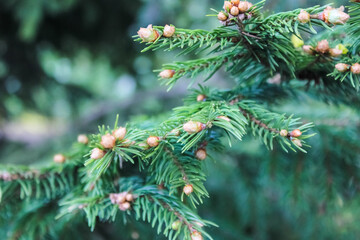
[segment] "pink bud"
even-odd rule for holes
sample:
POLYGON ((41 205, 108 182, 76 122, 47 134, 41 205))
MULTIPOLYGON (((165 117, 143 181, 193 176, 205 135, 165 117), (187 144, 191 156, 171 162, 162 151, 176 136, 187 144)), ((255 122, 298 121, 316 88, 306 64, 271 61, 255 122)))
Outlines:
POLYGON ((112 132, 114 133, 112 133, 115 138, 119 140, 123 140, 124 139, 127 132, 127 129, 123 127, 120 127, 114 131, 112 132))
POLYGON ((219 12, 217 16, 220 21, 226 21, 228 17, 222 12, 219 12))
POLYGON ((360 64, 358 63, 356 63, 352 65, 351 68, 351 72, 354 74, 360 74, 360 64))
POLYGON ((347 64, 341 63, 339 63, 335 65, 335 68, 340 72, 344 72, 348 71, 349 65, 347 64))
POLYGON ((200 232, 196 231, 195 231, 191 233, 191 240, 203 240, 203 238, 200 232))
POLYGON ((193 121, 189 121, 183 125, 183 127, 184 131, 189 132, 187 133, 191 134, 197 133, 205 129, 206 127, 206 125, 200 122, 193 121))
POLYGON ((146 28, 139 28, 141 29, 137 32, 140 38, 145 42, 153 42, 159 37, 159 33, 154 29, 153 30, 152 25, 148 25, 148 27, 146 28))
POLYGON ((173 36, 173 35, 175 32, 175 27, 173 26, 165 25, 163 33, 163 36, 168 37, 168 38, 173 36))
POLYGON ((298 18, 299 22, 304 23, 308 23, 310 20, 310 14, 307 12, 303 10, 301 10, 300 15, 299 13, 298 18))
POLYGON ((193 186, 190 184, 186 185, 185 185, 183 189, 183 191, 186 195, 190 195, 193 191, 193 186))
POLYGON ((333 48, 334 49, 330 49, 329 52, 332 57, 337 57, 341 56, 343 51, 339 49, 333 48))
POLYGON ((53 161, 56 163, 64 163, 66 159, 64 155, 62 154, 58 154, 54 155, 53 161))
POLYGON ((110 149, 114 147, 115 145, 116 140, 115 137, 109 134, 105 134, 107 135, 102 136, 101 141, 101 145, 105 148, 106 148, 110 149))
POLYGON ((175 73, 175 71, 173 70, 166 69, 168 70, 163 70, 163 71, 159 73, 159 77, 163 78, 164 79, 168 79, 173 77, 175 73))
POLYGON ((78 134, 77 140, 78 142, 86 145, 87 143, 88 145, 88 137, 86 135, 82 134, 80 134, 79 136, 78 134))
POLYGON ((327 23, 331 23, 335 25, 340 24, 345 24, 348 20, 350 17, 348 14, 344 13, 344 8, 343 6, 337 9, 331 7, 327 7, 324 11, 324 18, 327 23))
POLYGON ((98 148, 93 148, 95 149, 92 149, 91 155, 91 159, 95 159, 96 160, 101 158, 104 157, 105 153, 106 152, 98 148))
POLYGON ((304 52, 311 55, 314 53, 312 48, 313 47, 309 45, 305 45, 302 47, 304 52))
POLYGON ((329 44, 327 40, 322 40, 318 42, 316 49, 316 51, 321 53, 325 53, 329 51, 329 44))
POLYGON ((151 147, 155 147, 159 145, 159 141, 160 141, 159 137, 155 136, 151 136, 147 138, 147 144, 151 147))

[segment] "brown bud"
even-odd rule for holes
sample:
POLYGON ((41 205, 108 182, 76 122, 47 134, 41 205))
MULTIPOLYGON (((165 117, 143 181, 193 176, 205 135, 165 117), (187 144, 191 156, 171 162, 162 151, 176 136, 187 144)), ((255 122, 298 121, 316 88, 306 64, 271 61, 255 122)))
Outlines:
POLYGON ((175 72, 174 70, 166 69, 168 70, 164 70, 159 73, 159 77, 160 77, 164 79, 169 79, 173 77, 175 73, 175 72))
POLYGON ((203 238, 200 232, 196 231, 195 231, 191 233, 191 240, 203 240, 203 238))
POLYGON ((199 102, 204 101, 206 100, 206 96, 203 94, 199 94, 197 97, 197 101, 199 102))
POLYGON ((339 63, 335 65, 335 68, 340 72, 345 72, 349 70, 349 65, 347 64, 341 63, 339 63))
POLYGON ((169 38, 173 36, 175 32, 175 28, 174 26, 166 25, 165 25, 163 33, 163 37, 164 36, 169 38))
POLYGON ((226 21, 228 17, 227 16, 227 15, 222 12, 219 12, 217 16, 220 21, 226 21))
POLYGON ((78 134, 77 140, 78 142, 86 145, 87 143, 88 145, 88 141, 89 141, 87 136, 84 134, 80 134, 79 136, 78 134))
POLYGON ((235 6, 233 6, 230 11, 230 14, 234 16, 235 16, 239 15, 239 8, 235 6))
POLYGON ((128 147, 135 144, 137 142, 133 141, 129 140, 131 139, 126 139, 122 142, 122 146, 124 147, 128 147))
POLYGON ((220 119, 230 122, 231 120, 226 116, 218 116, 215 118, 220 119))
POLYGON ((126 211, 130 209, 131 208, 131 204, 128 202, 123 202, 125 203, 120 203, 119 205, 119 209, 122 211, 126 211))
POLYGON ((188 184, 184 186, 183 191, 186 195, 190 195, 193 191, 193 186, 190 184, 188 184))
POLYGON ((149 136, 147 139, 147 144, 151 147, 155 147, 159 145, 159 141, 160 141, 159 137, 155 136, 149 136))
POLYGON ((299 22, 304 23, 308 23, 310 20, 310 14, 304 10, 301 10, 301 11, 297 18, 299 22))
POLYGON ((240 1, 238 5, 239 11, 242 13, 246 12, 248 9, 248 2, 244 1, 240 1))
POLYGON ((55 156, 54 154, 53 161, 56 163, 64 163, 66 160, 65 156, 62 154, 56 154, 55 156))
POLYGON ((229 12, 230 10, 233 6, 231 3, 232 2, 226 1, 225 0, 224 5, 223 7, 225 11, 229 12))
POLYGON ((195 154, 196 158, 200 160, 205 160, 207 156, 207 153, 205 149, 198 149, 195 154))
POLYGON ((352 65, 351 68, 351 72, 354 74, 360 74, 360 64, 358 63, 356 63, 352 65))
POLYGON ((119 140, 123 140, 124 139, 127 132, 127 129, 123 127, 119 127, 118 129, 114 130, 112 134, 115 138, 119 140))
POLYGON ((295 137, 296 138, 301 136, 302 134, 302 132, 298 129, 294 129, 296 130, 293 130, 290 134, 291 137, 295 137))
POLYGON ((231 0, 231 2, 232 4, 237 6, 239 4, 240 0, 231 0))
POLYGON ((313 50, 312 46, 308 45, 303 45, 303 47, 302 48, 305 53, 312 55, 314 53, 313 50))
POLYGON ((134 200, 134 198, 132 194, 128 193, 127 193, 125 197, 126 199, 126 201, 130 202, 134 200))
POLYGON ((327 40, 322 40, 318 42, 316 49, 316 51, 324 54, 325 53, 329 51, 329 44, 327 40))
POLYGON ((101 159, 103 156, 104 158, 105 153, 106 152, 98 148, 94 148, 93 150, 92 148, 91 155, 91 159, 96 159, 94 160, 101 159))
POLYGON ((107 135, 102 136, 101 141, 101 145, 105 148, 106 148, 110 149, 114 147, 115 145, 116 140, 115 137, 109 134, 105 134, 107 135))
POLYGON ((140 38, 145 42, 153 42, 160 36, 158 32, 154 29, 153 30, 152 25, 148 25, 148 27, 146 28, 139 28, 141 29, 137 32, 140 38))
POLYGON ((198 133, 199 132, 205 129, 206 127, 206 125, 200 122, 193 121, 189 121, 183 125, 183 127, 184 131, 185 131, 190 134, 198 133))
POLYGON ((285 137, 289 136, 288 135, 288 131, 284 129, 283 128, 280 132, 280 136, 285 137))
POLYGON ((341 56, 343 51, 339 49, 333 48, 329 50, 330 55, 333 57, 337 57, 341 56))
POLYGON ((302 147, 302 145, 301 140, 300 140, 296 138, 292 139, 292 142, 296 145, 300 147, 302 147))
POLYGON ((109 197, 112 203, 115 204, 120 204, 125 202, 126 201, 125 196, 126 196, 126 192, 122 193, 113 193, 109 195, 109 197))
POLYGON ((178 129, 174 129, 169 133, 176 136, 179 136, 180 135, 180 131, 178 129))

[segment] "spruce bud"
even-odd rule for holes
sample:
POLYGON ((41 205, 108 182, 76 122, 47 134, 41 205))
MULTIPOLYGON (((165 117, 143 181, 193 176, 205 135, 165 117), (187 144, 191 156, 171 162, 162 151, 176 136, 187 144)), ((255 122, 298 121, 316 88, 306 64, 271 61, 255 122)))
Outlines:
POLYGON ((113 133, 112 133, 115 138, 119 140, 123 140, 124 139, 127 132, 127 129, 123 127, 119 127, 119 128, 113 131, 113 133))
POLYGON ((151 147, 155 147, 159 145, 159 141, 160 141, 159 137, 155 136, 149 136, 147 139, 147 144, 151 147))
POLYGON ((222 21, 226 21, 228 17, 226 16, 227 15, 222 12, 219 12, 217 16, 218 20, 222 21))
POLYGON ((239 4, 240 0, 231 0, 231 2, 232 4, 237 6, 239 4))
POLYGON ((86 145, 87 143, 88 145, 88 137, 84 134, 80 134, 79 136, 78 134, 77 140, 78 142, 86 145))
POLYGON ((338 49, 342 50, 342 54, 347 54, 349 50, 342 44, 338 44, 337 46, 336 44, 336 49, 338 49))
POLYGON ((134 196, 132 194, 128 193, 125 195, 126 201, 130 202, 134 200, 134 196))
POLYGON ((301 140, 300 140, 296 138, 295 138, 291 140, 293 141, 292 142, 299 147, 303 147, 302 146, 301 140))
POLYGON ((174 221, 171 226, 174 231, 177 231, 181 225, 181 223, 178 219, 177 221, 174 221))
POLYGON ((316 51, 324 54, 325 53, 329 51, 329 44, 327 40, 322 40, 318 42, 316 49, 316 51))
POLYGON ((340 72, 344 72, 348 71, 349 67, 349 65, 347 64, 341 63, 339 63, 335 65, 335 68, 340 72))
POLYGON ((301 11, 297 18, 299 22, 304 23, 308 23, 310 20, 310 14, 304 10, 301 10, 301 11))
POLYGON ((130 209, 131 207, 130 203, 128 202, 123 202, 125 203, 120 203, 119 205, 119 209, 122 211, 126 211, 130 209))
POLYGON ((294 129, 296 130, 293 130, 290 134, 291 137, 295 137, 296 138, 301 136, 302 134, 302 132, 298 129, 294 129))
POLYGON ((191 240, 203 240, 203 238, 200 232, 196 231, 195 231, 191 233, 191 240))
POLYGON ((203 94, 199 94, 197 97, 197 101, 199 102, 204 101, 206 100, 206 96, 203 94))
POLYGON ((195 154, 196 158, 199 160, 205 160, 207 156, 207 153, 205 149, 198 149, 195 154))
POLYGON ((233 6, 230 11, 230 14, 234 16, 235 16, 239 15, 239 8, 235 6, 233 6))
POLYGON ((55 156, 54 154, 53 161, 56 163, 64 163, 66 160, 65 156, 62 154, 56 154, 55 156))
POLYGON ((223 7, 225 11, 229 12, 230 10, 233 6, 231 3, 232 2, 226 1, 225 0, 224 5, 223 7))
POLYGON ((313 46, 308 45, 304 45, 302 48, 305 53, 312 55, 314 53, 312 47, 313 46))
POLYGON ((334 48, 333 48, 329 50, 330 55, 333 57, 338 57, 342 55, 342 50, 334 48))
POLYGON ((110 149, 114 147, 115 145, 116 140, 115 137, 109 134, 105 134, 107 135, 102 136, 101 141, 101 145, 105 148, 106 148, 110 149))
POLYGON ((238 5, 239 11, 242 13, 246 12, 248 9, 248 2, 244 1, 240 1, 238 5))
POLYGON ((175 73, 175 72, 174 70, 166 69, 168 70, 164 70, 159 73, 159 77, 160 77, 164 79, 169 79, 173 77, 175 73))
POLYGON ((190 195, 193 191, 193 186, 190 184, 188 184, 184 186, 183 191, 186 195, 190 195))
POLYGON ((354 74, 360 74, 360 64, 358 63, 356 63, 352 65, 351 68, 351 72, 354 74))
POLYGON ((343 6, 337 9, 336 9, 329 6, 323 11, 323 16, 324 20, 326 23, 330 23, 335 25, 340 24, 345 24, 348 20, 350 17, 348 14, 344 13, 344 8, 343 6))
POLYGON ((169 38, 173 36, 175 32, 175 27, 173 26, 167 25, 166 24, 164 28, 163 35, 164 37, 168 37, 169 38))
POLYGON ((185 131, 190 134, 198 133, 199 132, 205 129, 206 127, 206 125, 200 122, 193 121, 189 121, 183 125, 183 127, 184 131, 185 131))
POLYGON ((145 42, 153 42, 160 36, 158 32, 156 30, 152 28, 152 25, 148 25, 148 27, 146 28, 139 28, 141 29, 137 32, 140 38, 145 42))
POLYGON ((288 131, 284 129, 283 128, 280 132, 280 136, 285 137, 289 136, 288 135, 288 131))
POLYGON ((106 152, 98 148, 94 148, 93 150, 92 148, 91 155, 91 159, 96 159, 94 160, 101 159, 103 156, 104 158, 105 153, 106 152))

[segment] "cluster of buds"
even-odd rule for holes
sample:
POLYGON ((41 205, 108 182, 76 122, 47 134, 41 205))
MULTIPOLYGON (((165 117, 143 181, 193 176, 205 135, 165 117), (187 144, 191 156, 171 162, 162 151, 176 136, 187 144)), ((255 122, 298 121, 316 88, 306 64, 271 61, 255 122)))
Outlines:
POLYGON ((280 131, 280 136, 289 138, 294 144, 300 147, 302 146, 301 140, 297 138, 299 137, 303 134, 302 133, 299 129, 296 129, 290 132, 290 133, 286 130, 284 129, 280 131))
POLYGON ((205 129, 206 128, 206 124, 200 122, 194 121, 190 121, 186 122, 183 126, 183 130, 190 134, 194 134, 199 132, 205 129))
POLYGON ((192 184, 188 184, 183 187, 183 191, 186 195, 190 195, 193 191, 193 185, 192 184))
POLYGON ((54 154, 53 161, 56 163, 64 163, 66 161, 66 157, 62 154, 56 154, 55 156, 54 154))
POLYGON ((207 155, 206 149, 204 148, 200 148, 195 152, 195 156, 198 160, 202 160, 201 161, 206 159, 207 155))
POLYGON ((335 65, 335 67, 338 71, 343 73, 344 72, 350 71, 354 74, 360 74, 360 64, 358 63, 356 63, 352 65, 347 64, 343 63, 339 63, 335 65))
POLYGON ((80 134, 79 136, 78 134, 77 140, 78 142, 83 144, 86 145, 87 145, 89 141, 88 137, 84 134, 80 134))
POLYGON ((309 13, 304 10, 301 10, 301 11, 297 17, 297 20, 302 23, 306 23, 310 22, 311 19, 318 19, 328 24, 338 25, 339 24, 344 24, 349 20, 350 16, 344 12, 344 7, 342 6, 339 8, 333 8, 329 6, 320 13, 314 15, 310 15, 309 13))
POLYGON ((219 12, 218 16, 217 16, 220 21, 224 24, 227 25, 227 24, 230 20, 235 18, 241 21, 252 18, 252 13, 248 11, 253 7, 253 4, 249 2, 245 1, 233 0, 230 1, 225 1, 224 4, 223 8, 226 12, 219 12))
MULTIPOLYGON (((316 47, 314 47, 310 45, 304 45, 303 47, 303 51, 308 54, 312 55, 317 54, 328 55, 332 57, 338 57, 342 55, 343 54, 343 50, 338 48, 339 47, 331 48, 330 49, 329 42, 326 40, 322 40, 318 42, 316 47)), ((339 44, 338 46, 340 46, 339 44)))
MULTIPOLYGON (((157 30, 153 29, 152 25, 148 25, 148 27, 146 28, 140 28, 138 32, 137 32, 139 37, 145 42, 153 42, 157 40, 160 36, 160 34, 157 30)), ((172 25, 165 25, 164 27, 162 36, 168 38, 172 37, 175 33, 176 30, 174 26, 172 25)))
POLYGON ((131 207, 131 203, 134 199, 134 195, 130 193, 126 192, 123 192, 119 193, 111 193, 109 196, 110 200, 112 204, 117 204, 120 210, 122 211, 126 211, 130 209, 131 207))
POLYGON ((201 233, 197 231, 193 231, 191 234, 191 240, 203 240, 202 234, 201 233))
POLYGON ((0 179, 5 181, 9 181, 18 179, 17 175, 12 174, 8 172, 1 172, 0 175, 0 179))
POLYGON ((159 137, 155 136, 150 136, 147 138, 147 142, 148 146, 153 147, 157 147, 159 145, 160 139, 159 137))

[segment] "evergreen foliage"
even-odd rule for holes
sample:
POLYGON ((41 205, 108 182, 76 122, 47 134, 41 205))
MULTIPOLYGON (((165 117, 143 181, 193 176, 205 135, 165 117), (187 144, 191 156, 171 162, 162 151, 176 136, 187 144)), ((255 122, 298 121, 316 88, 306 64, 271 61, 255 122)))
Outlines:
MULTIPOLYGON (((236 81, 233 89, 219 90, 200 85, 199 90, 193 90, 184 101, 184 105, 176 108, 165 117, 146 122, 134 121, 122 126, 127 129, 125 135, 118 138, 115 133, 120 127, 117 119, 113 127, 99 126, 99 132, 88 136, 89 142, 75 143, 70 152, 64 154, 65 160, 36 168, 21 166, 1 166, 0 185, 1 227, 10 222, 8 233, 10 239, 42 239, 60 236, 61 229, 69 222, 78 223, 78 216, 85 216, 91 231, 101 222, 108 221, 143 221, 149 224, 168 239, 184 239, 188 240, 213 239, 210 232, 217 224, 203 219, 197 212, 198 205, 204 204, 211 195, 203 183, 210 177, 206 169, 204 160, 198 154, 199 150, 205 150, 205 156, 222 152, 225 147, 224 140, 231 146, 251 134, 272 152, 282 148, 283 154, 311 153, 311 138, 317 134, 334 146, 330 139, 338 137, 341 131, 336 126, 343 123, 342 118, 330 122, 329 116, 317 116, 317 122, 324 118, 324 123, 315 124, 308 120, 315 114, 310 111, 303 119, 276 108, 276 102, 285 99, 307 96, 329 103, 358 103, 359 74, 353 65, 360 62, 359 25, 360 5, 358 1, 349 3, 350 20, 340 27, 334 19, 324 17, 326 10, 338 15, 340 11, 327 6, 320 6, 267 15, 261 11, 265 1, 261 1, 238 15, 231 15, 226 9, 216 12, 215 17, 222 12, 227 20, 220 20, 223 26, 207 31, 176 28, 170 37, 164 37, 165 27, 153 26, 140 30, 134 40, 145 44, 143 51, 181 49, 180 54, 205 53, 205 58, 164 64, 162 69, 158 70, 160 80, 171 88, 184 77, 195 79, 200 73, 206 76, 204 82, 224 67, 225 72, 236 81), (297 37, 308 36, 309 51, 296 45, 293 35, 297 37), (127 200, 112 200, 112 195, 122 193, 130 194, 127 200), (323 51, 319 42, 327 38, 331 46, 323 51), (309 14, 308 22, 301 22, 300 15, 305 11, 309 14), (334 66, 342 62, 349 67, 343 72, 334 66), (333 137, 325 137, 323 130, 328 124, 336 127, 325 133, 333 137), (342 47, 341 54, 334 55, 331 50, 342 47), (104 155, 94 156, 95 149, 104 155), (50 219, 56 219, 56 223, 49 225, 50 219)), ((350 168, 359 151, 356 138, 349 138, 355 149, 349 150, 355 155, 348 155, 342 164, 350 168)), ((289 191, 291 200, 284 200, 288 204, 296 204, 300 194, 297 187, 289 191)), ((284 178, 284 187, 290 189, 292 184, 284 178)), ((266 199, 254 199, 254 205, 260 204, 266 199)), ((300 177, 295 175, 294 185, 300 184, 300 177)), ((299 159, 296 168, 301 170, 303 162, 299 159)), ((250 175, 245 166, 243 176, 250 175)), ((286 172, 286 164, 279 166, 286 172)), ((287 195, 277 197, 287 199, 287 195)), ((268 181, 264 175, 262 181, 268 181)), ((239 188, 245 188, 241 182, 239 188)), ((245 199, 240 199, 242 205, 245 199)))

